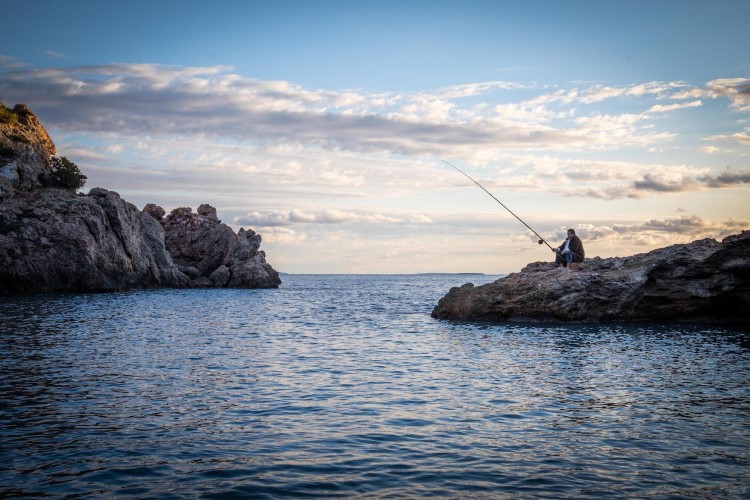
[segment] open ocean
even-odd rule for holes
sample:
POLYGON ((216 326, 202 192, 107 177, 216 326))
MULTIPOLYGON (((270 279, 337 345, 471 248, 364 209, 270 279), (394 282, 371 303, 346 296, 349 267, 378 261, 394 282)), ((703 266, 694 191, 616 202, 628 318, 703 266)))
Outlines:
POLYGON ((602 498, 750 498, 750 331, 740 328, 699 325, 517 325, 450 322, 429 318, 432 308, 451 286, 494 281, 498 276, 436 275, 284 275, 280 290, 164 290, 121 293, 0 297, 0 497, 271 498, 293 497, 602 498))

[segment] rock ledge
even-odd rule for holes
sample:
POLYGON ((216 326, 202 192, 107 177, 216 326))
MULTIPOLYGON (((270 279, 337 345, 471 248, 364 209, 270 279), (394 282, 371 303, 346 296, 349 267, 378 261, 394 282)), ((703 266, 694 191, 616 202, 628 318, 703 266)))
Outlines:
POLYGON ((434 318, 464 320, 521 322, 606 322, 673 321, 750 323, 750 230, 739 234, 727 237, 720 242, 713 239, 698 240, 689 244, 676 245, 629 257, 587 259, 580 270, 557 269, 552 263, 537 262, 492 283, 476 287, 470 283, 451 289, 438 303, 432 312, 434 318))

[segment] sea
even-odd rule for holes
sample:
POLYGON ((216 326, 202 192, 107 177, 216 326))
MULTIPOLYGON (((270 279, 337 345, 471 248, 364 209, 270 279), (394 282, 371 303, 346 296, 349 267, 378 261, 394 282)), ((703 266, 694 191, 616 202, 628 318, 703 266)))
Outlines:
POLYGON ((750 498, 750 331, 739 327, 697 324, 513 324, 446 321, 430 318, 431 309, 452 286, 492 282, 499 276, 430 274, 422 275, 283 275, 280 289, 226 289, 158 290, 100 294, 61 294, 0 297, 0 497, 97 498, 555 498, 750 498))

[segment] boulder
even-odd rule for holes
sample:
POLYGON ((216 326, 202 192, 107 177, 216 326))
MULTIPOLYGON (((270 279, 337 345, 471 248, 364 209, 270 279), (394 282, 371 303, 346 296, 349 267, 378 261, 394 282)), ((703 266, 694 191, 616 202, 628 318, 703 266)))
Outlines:
POLYGON ((160 222, 163 220, 166 213, 163 208, 154 204, 147 204, 142 211, 143 212, 160 222))
POLYGON ((750 317, 750 230, 719 241, 712 239, 699 240, 688 244, 676 245, 629 257, 597 258, 588 259, 576 270, 555 267, 553 263, 537 262, 492 283, 476 287, 471 283, 451 289, 438 303, 432 312, 432 317, 444 319, 523 322, 634 322, 643 321, 748 322, 750 317))
POLYGON ((159 220, 164 231, 166 247, 175 263, 185 269, 196 268, 200 276, 191 276, 194 286, 211 286, 239 288, 277 288, 281 282, 278 274, 266 261, 266 253, 259 249, 261 242, 261 236, 253 231, 241 228, 237 235, 229 226, 219 221, 215 208, 207 204, 200 205, 196 213, 189 207, 176 208, 165 218, 158 218, 158 214, 165 212, 160 207, 151 204, 144 206, 144 212, 159 220))

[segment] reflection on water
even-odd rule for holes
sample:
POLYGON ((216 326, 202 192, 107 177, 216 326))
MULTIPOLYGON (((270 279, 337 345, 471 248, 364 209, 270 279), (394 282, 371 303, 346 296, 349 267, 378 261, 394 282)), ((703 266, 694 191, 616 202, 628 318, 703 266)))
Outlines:
POLYGON ((0 495, 124 495, 156 497, 304 495, 308 496, 583 497, 748 497, 750 473, 750 333, 742 330, 702 326, 522 326, 444 322, 431 319, 428 312, 447 289, 466 280, 461 276, 291 276, 279 290, 169 290, 100 295, 65 295, 4 298, 0 306, 0 454, 0 495))

